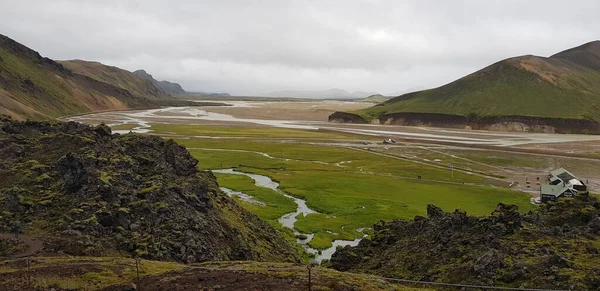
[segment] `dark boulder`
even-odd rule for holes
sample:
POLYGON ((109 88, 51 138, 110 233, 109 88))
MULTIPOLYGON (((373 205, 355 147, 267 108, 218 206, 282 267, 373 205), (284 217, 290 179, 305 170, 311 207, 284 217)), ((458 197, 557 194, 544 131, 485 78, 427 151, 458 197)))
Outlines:
POLYGON ((491 249, 485 253, 478 258, 473 265, 473 269, 477 275, 484 275, 493 274, 497 272, 501 268, 505 266, 504 258, 498 250, 494 249, 491 249))
POLYGON ((443 217, 445 214, 445 212, 440 208, 432 204, 428 204, 427 207, 427 217, 430 219, 434 219, 443 217))
POLYGON ((112 133, 112 131, 110 127, 103 123, 101 123, 94 128, 94 130, 98 135, 103 136, 110 136, 112 133))
POLYGON ((61 175, 64 181, 63 186, 65 190, 72 193, 76 192, 83 187, 87 183, 88 177, 88 172, 84 165, 83 159, 77 155, 72 153, 68 153, 57 161, 57 168, 59 175, 61 175))

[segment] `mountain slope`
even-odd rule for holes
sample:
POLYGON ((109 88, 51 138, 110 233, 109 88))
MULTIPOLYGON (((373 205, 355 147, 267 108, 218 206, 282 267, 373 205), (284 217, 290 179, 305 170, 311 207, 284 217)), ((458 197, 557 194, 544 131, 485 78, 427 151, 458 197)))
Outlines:
POLYGON ((55 61, 43 57, 38 53, 3 35, 0 35, 0 113, 19 119, 31 118, 36 119, 47 119, 65 115, 102 110, 110 110, 153 105, 147 98, 135 95, 126 90, 71 71, 55 61))
POLYGON ((594 41, 559 53, 550 57, 557 59, 564 59, 580 65, 594 69, 600 71, 600 41, 594 41))
POLYGON ((159 137, 132 134, 111 136, 109 127, 102 125, 95 128, 79 123, 16 122, 0 119, 0 197, 0 233, 9 233, 13 225, 21 225, 24 234, 44 240, 42 252, 92 256, 119 255, 137 255, 148 259, 171 260, 188 263, 211 260, 298 261, 296 250, 268 224, 242 208, 220 191, 213 173, 197 171, 197 161, 187 151, 172 140, 165 140, 159 137))
POLYGON ((528 55, 504 60, 443 86, 438 88, 410 93, 394 98, 376 106, 354 112, 344 113, 335 113, 329 117, 331 121, 372 122, 394 124, 452 126, 477 128, 532 131, 587 132, 600 133, 600 65, 600 42, 596 41, 560 53, 548 58, 528 55))
POLYGON ((80 60, 70 60, 66 61, 59 61, 63 66, 75 73, 87 76, 98 81, 110 84, 114 86, 128 91, 134 95, 151 99, 171 98, 171 96, 154 85, 151 81, 137 77, 136 75, 126 70, 121 69, 117 67, 104 65, 98 62, 92 62, 80 60))
POLYGON ((152 75, 148 74, 145 70, 137 70, 133 72, 133 74, 140 78, 151 81, 156 87, 165 92, 169 94, 179 95, 184 94, 186 93, 182 87, 178 84, 167 81, 158 81, 154 79, 152 75))
POLYGON ((381 222, 374 226, 374 234, 370 239, 362 240, 357 247, 346 247, 335 252, 331 260, 331 266, 341 271, 363 272, 388 277, 407 279, 478 285, 569 290, 600 290, 600 262, 597 258, 600 253, 600 201, 595 197, 586 194, 554 203, 542 205, 540 209, 521 215, 516 206, 500 204, 491 215, 484 217, 474 217, 458 210, 452 213, 446 213, 431 204, 427 209, 427 217, 415 217, 413 221, 381 222))

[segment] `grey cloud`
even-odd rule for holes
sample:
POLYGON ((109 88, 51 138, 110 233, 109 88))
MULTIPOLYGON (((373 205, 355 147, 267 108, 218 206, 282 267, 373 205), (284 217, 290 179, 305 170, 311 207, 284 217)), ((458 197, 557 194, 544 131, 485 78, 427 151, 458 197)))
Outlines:
POLYGON ((600 20, 597 16, 600 6, 597 0, 565 1, 349 1, 152 1, 86 1, 70 0, 48 1, 21 0, 0 2, 0 27, 3 33, 55 59, 79 59, 95 60, 133 70, 144 67, 157 78, 181 82, 187 90, 208 91, 226 91, 238 94, 254 94, 278 90, 296 89, 319 90, 336 87, 352 91, 356 90, 388 93, 402 91, 408 88, 437 86, 503 58, 525 54, 547 55, 599 38, 600 20))

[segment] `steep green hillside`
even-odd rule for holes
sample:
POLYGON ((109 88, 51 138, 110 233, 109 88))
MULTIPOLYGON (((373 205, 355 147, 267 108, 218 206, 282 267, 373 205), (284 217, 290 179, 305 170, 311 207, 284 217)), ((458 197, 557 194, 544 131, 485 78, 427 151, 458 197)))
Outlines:
POLYGON ((186 149, 173 141, 153 136, 129 135, 111 135, 109 127, 102 125, 95 128, 78 123, 15 122, 5 119, 0 121, 0 185, 0 234, 10 232, 14 225, 20 225, 25 235, 38 238, 44 241, 42 252, 92 256, 121 255, 138 255, 144 258, 185 262, 218 260, 298 261, 296 250, 268 224, 242 208, 220 191, 212 173, 198 171, 196 167, 198 161, 190 156, 186 149))
POLYGON ((347 114, 334 113, 329 120, 364 122, 371 122, 375 120, 382 123, 403 124, 420 123, 437 123, 442 126, 444 123, 461 125, 502 122, 502 117, 513 117, 511 121, 528 122, 527 120, 559 119, 582 120, 589 121, 597 124, 600 120, 600 44, 599 40, 555 55, 547 58, 528 55, 504 60, 441 87, 433 89, 409 93, 389 100, 379 105, 347 114), (515 117, 525 117, 522 121, 515 117))
POLYGON ((3 35, 0 35, 0 114, 5 114, 17 119, 48 119, 60 116, 93 111, 122 109, 141 106, 146 107, 156 105, 151 101, 159 97, 146 94, 141 95, 128 91, 129 87, 118 87, 105 82, 102 78, 92 78, 86 75, 75 73, 62 65, 50 59, 43 57, 38 53, 3 35))
POLYGON ((499 204, 496 210, 486 217, 475 217, 458 210, 452 213, 444 213, 441 209, 431 205, 427 207, 427 217, 417 216, 411 221, 380 222, 374 226, 374 233, 371 239, 361 241, 357 247, 345 247, 334 254, 330 263, 336 269, 342 271, 362 272, 396 278, 479 285, 534 288, 560 290, 600 290, 600 201, 591 195, 579 195, 574 198, 544 205, 537 210, 524 214, 519 213, 516 206, 499 204))
POLYGON ((150 81, 139 77, 128 71, 112 66, 108 66, 98 62, 92 62, 80 60, 71 60, 67 61, 59 61, 59 63, 75 73, 87 76, 101 82, 107 83, 119 88, 126 90, 135 95, 148 98, 171 98, 169 94, 159 89, 150 81))

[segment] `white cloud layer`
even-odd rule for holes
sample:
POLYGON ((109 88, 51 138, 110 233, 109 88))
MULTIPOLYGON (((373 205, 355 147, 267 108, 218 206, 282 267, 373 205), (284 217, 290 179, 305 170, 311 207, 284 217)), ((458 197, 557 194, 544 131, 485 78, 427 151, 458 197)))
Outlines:
POLYGON ((547 55, 600 38, 600 0, 561 1, 523 0, 483 1, 479 0, 447 1, 378 1, 374 0, 306 1, 267 0, 261 1, 158 1, 10 0, 0 1, 0 32, 54 59, 77 59, 94 60, 132 70, 143 68, 158 78, 181 83, 187 91, 227 92, 244 95, 253 95, 281 90, 324 90, 332 88, 390 94, 417 88, 438 86, 504 58, 526 54, 547 55))

